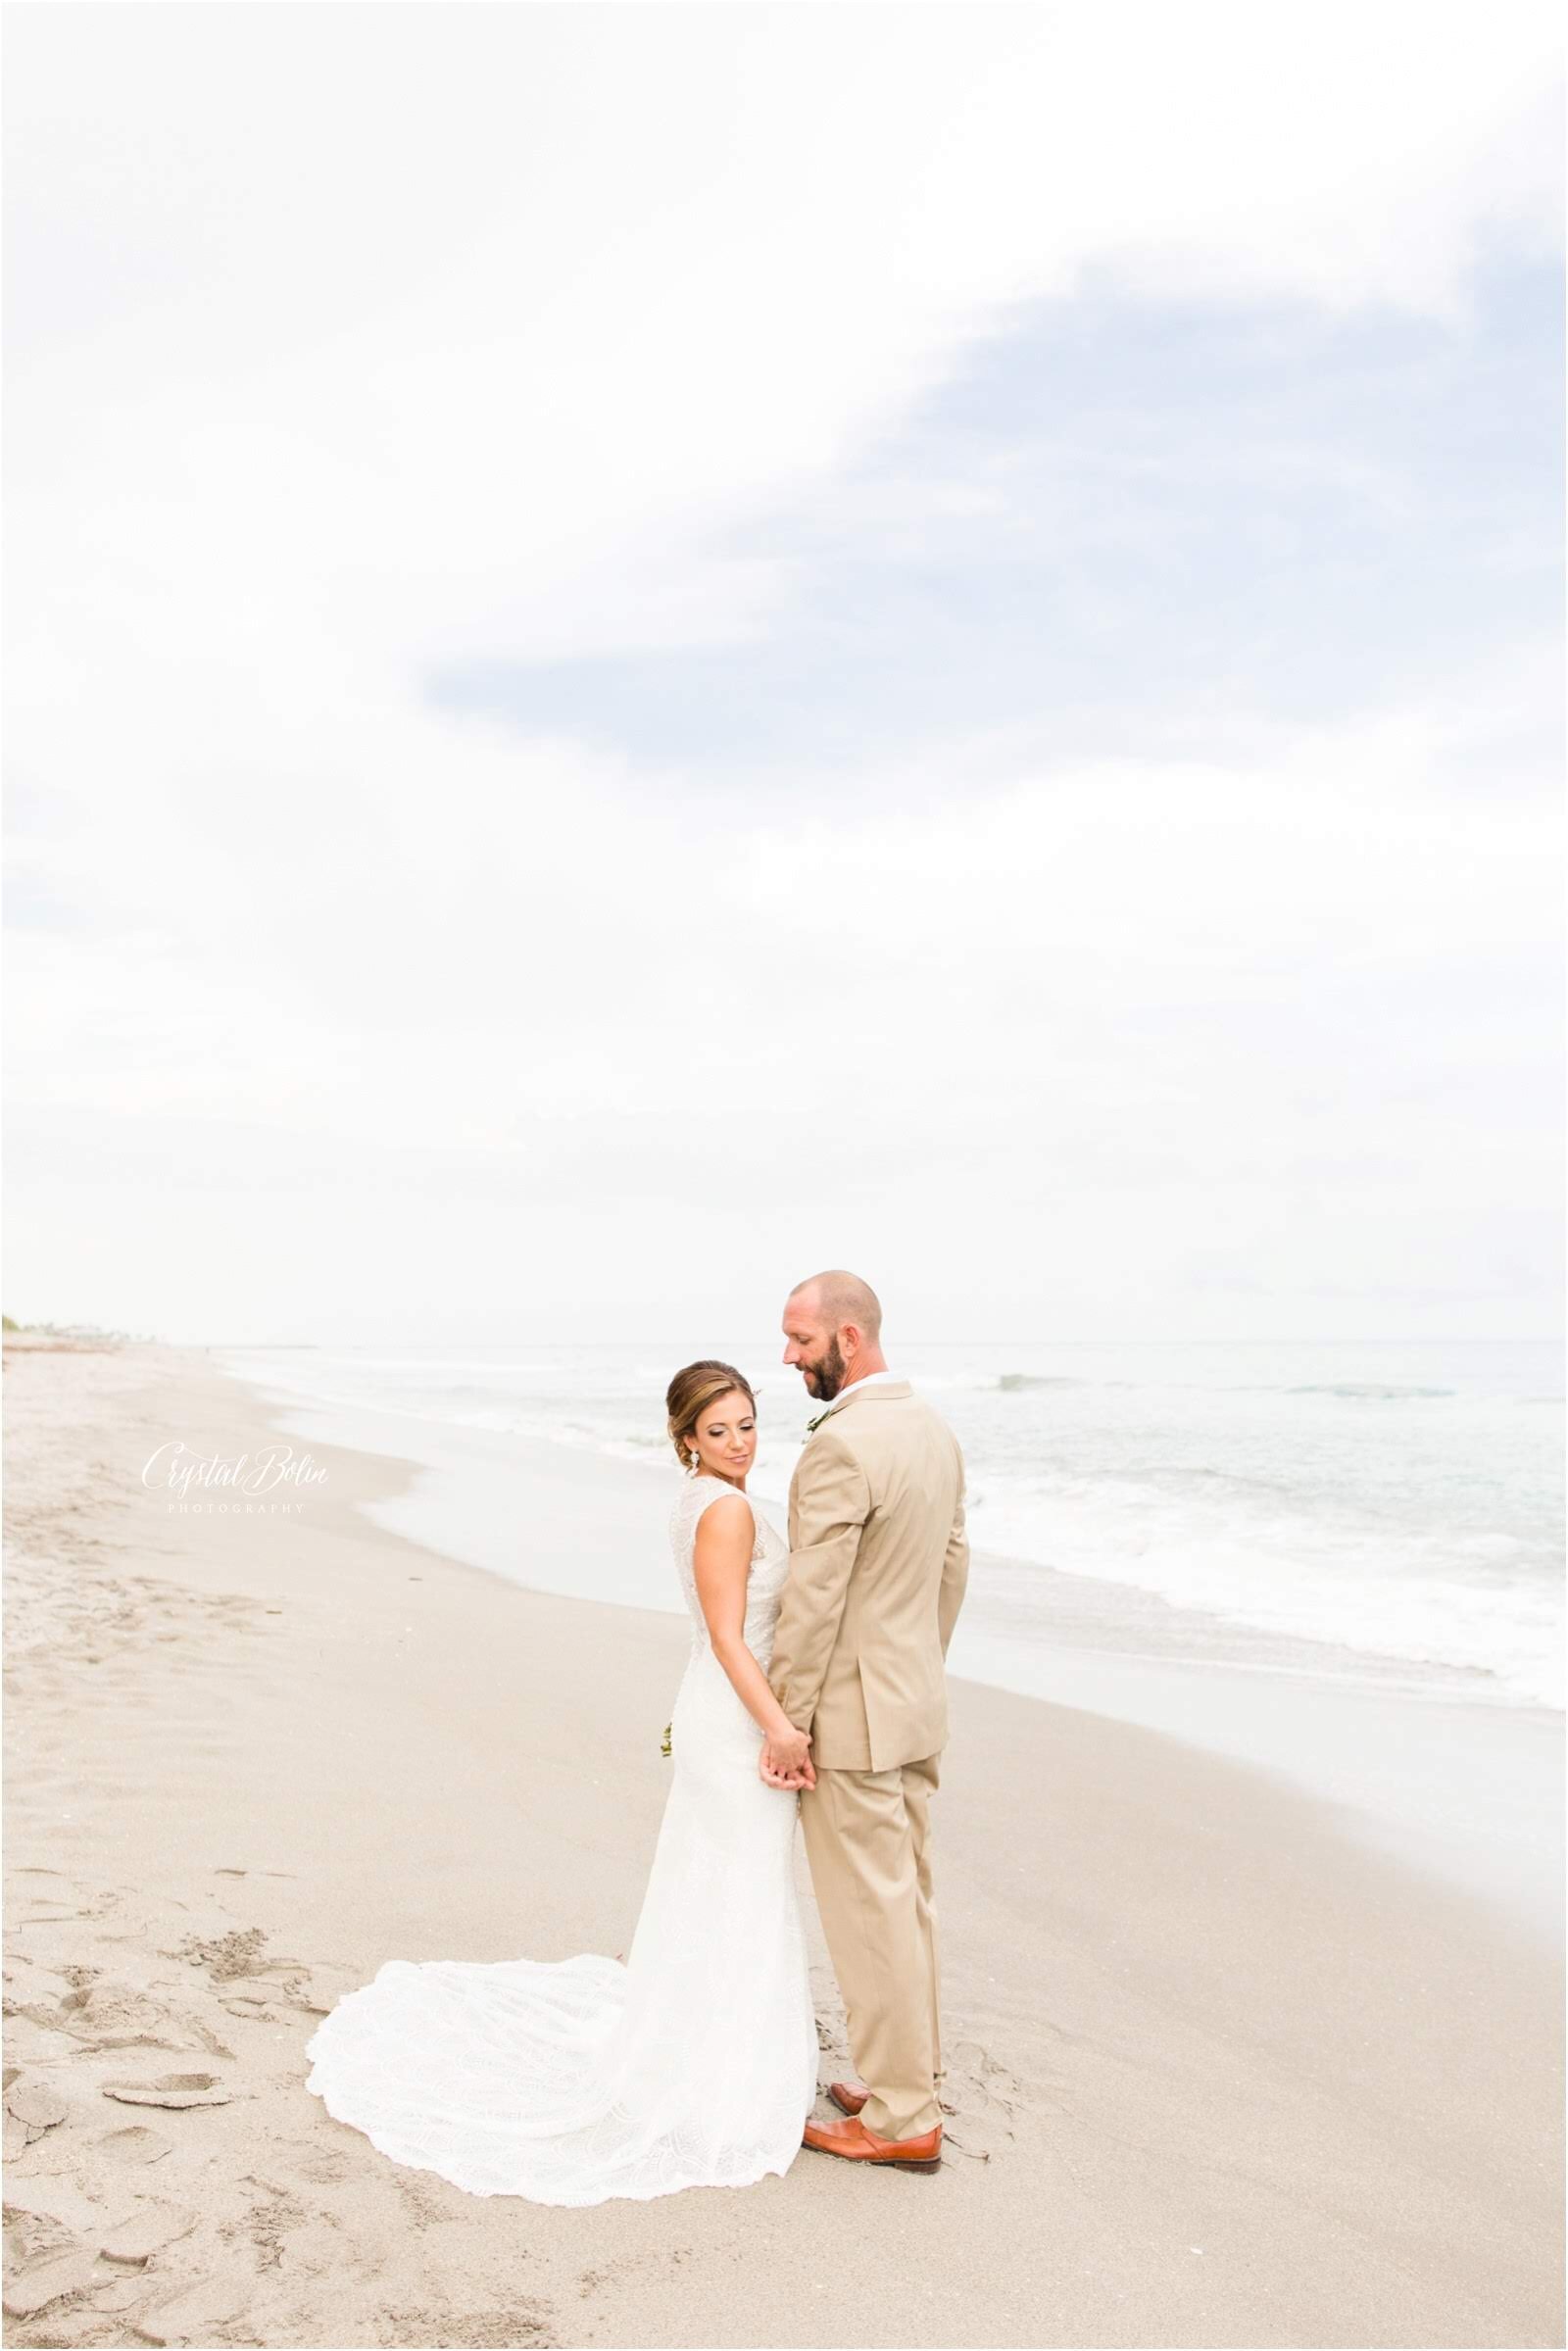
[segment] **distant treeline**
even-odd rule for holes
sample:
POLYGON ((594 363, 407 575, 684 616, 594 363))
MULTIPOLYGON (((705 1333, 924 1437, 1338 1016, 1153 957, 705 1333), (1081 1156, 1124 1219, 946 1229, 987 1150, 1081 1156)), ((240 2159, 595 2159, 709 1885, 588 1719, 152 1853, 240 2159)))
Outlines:
POLYGON ((63 1325, 51 1322, 21 1323, 8 1315, 0 1315, 0 1329, 6 1334, 31 1334, 60 1339, 131 1341, 135 1335, 83 1324, 63 1325))

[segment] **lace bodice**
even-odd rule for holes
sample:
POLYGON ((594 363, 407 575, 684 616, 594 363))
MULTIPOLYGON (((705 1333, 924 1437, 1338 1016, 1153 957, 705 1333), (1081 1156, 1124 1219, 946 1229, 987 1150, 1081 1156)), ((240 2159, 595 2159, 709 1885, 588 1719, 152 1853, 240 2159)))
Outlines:
MULTIPOLYGON (((743 1639, 764 1670, 770 1658, 775 1626, 788 1570, 789 1545, 752 1502, 756 1529, 743 1630, 743 1639)), ((696 1525, 706 1507, 721 1495, 738 1491, 724 1481, 705 1473, 685 1481, 671 1510, 669 1528, 679 1582, 693 1623, 693 1656, 709 1646, 709 1635, 693 1573, 696 1525)))

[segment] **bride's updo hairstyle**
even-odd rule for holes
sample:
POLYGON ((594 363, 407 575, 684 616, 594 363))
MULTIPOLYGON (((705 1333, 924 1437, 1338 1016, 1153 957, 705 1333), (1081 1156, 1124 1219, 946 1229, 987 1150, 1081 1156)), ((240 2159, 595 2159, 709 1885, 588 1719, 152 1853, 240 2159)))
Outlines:
POLYGON ((692 1363, 676 1373, 667 1387, 666 1401, 668 1432, 682 1468, 691 1472, 691 1443, 700 1417, 718 1396, 736 1390, 746 1395, 755 1415, 756 1401, 752 1386, 734 1366, 715 1359, 705 1359, 692 1363))

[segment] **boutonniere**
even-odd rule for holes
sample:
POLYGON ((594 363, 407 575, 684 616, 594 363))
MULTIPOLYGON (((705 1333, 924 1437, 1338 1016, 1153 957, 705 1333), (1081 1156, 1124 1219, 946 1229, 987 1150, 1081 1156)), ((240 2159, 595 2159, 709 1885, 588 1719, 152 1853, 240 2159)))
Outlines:
POLYGON ((808 1421, 806 1429, 807 1436, 811 1435, 829 1415, 829 1411, 825 1410, 808 1421))

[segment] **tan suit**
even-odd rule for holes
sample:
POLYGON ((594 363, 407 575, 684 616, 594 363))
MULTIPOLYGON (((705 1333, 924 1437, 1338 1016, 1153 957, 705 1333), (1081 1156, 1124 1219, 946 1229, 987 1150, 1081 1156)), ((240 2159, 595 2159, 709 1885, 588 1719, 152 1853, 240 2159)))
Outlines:
POLYGON ((789 1493, 790 1572, 779 1612, 769 1671, 771 1687, 792 1723, 810 1735, 817 1787, 801 1791, 801 1818, 823 1928, 848 2014, 854 2060, 870 2092, 861 2117, 870 2130, 892 2139, 921 2134, 940 2120, 939 1976, 928 1844, 929 1807, 948 1732, 944 1661, 966 1583, 962 1455, 948 1425, 900 1380, 853 1386, 806 1442, 789 1493))

